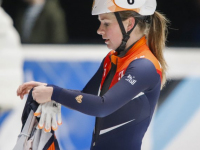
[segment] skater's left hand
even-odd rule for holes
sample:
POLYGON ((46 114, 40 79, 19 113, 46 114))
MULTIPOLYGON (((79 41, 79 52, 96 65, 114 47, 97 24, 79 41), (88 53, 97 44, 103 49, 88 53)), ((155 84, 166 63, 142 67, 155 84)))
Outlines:
POLYGON ((42 85, 40 86, 34 87, 33 91, 32 92, 32 96, 34 100, 40 104, 43 103, 49 102, 51 101, 51 97, 53 92, 53 87, 49 87, 42 85))
POLYGON ((24 95, 29 93, 29 91, 33 88, 37 86, 44 85, 45 86, 48 84, 46 83, 38 82, 34 81, 30 81, 25 83, 24 83, 18 87, 17 92, 17 96, 20 96, 21 99, 23 99, 24 95))

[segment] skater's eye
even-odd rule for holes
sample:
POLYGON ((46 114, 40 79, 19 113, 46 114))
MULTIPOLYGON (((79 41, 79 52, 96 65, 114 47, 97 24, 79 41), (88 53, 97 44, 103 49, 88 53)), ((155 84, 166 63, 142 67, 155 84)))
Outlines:
POLYGON ((104 23, 104 26, 108 27, 109 25, 109 23, 104 23))

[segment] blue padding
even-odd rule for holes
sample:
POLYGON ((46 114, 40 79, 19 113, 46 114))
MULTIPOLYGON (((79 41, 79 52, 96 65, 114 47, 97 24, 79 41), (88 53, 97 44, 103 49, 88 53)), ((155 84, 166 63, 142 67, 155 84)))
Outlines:
POLYGON ((11 112, 11 110, 5 112, 1 114, 0 115, 0 128, 1 126, 4 121, 9 115, 11 112))
POLYGON ((200 107, 200 92, 199 88, 200 82, 200 78, 188 78, 184 80, 176 87, 176 88, 168 97, 159 109, 156 114, 155 119, 153 130, 153 150, 162 150, 180 133, 183 128, 190 120, 195 113, 200 107))
POLYGON ((23 68, 25 76, 24 77, 26 82, 35 79, 33 80, 44 82, 51 84, 54 84, 65 88, 74 89, 82 89, 84 86, 94 74, 97 70, 100 65, 100 62, 48 62, 30 61, 26 61, 24 62, 24 66, 23 68))
MULTIPOLYGON (((29 81, 33 80, 57 85, 64 88, 72 89, 81 90, 89 80, 95 73, 100 66, 100 62, 90 62, 86 61, 82 62, 58 62, 36 61, 25 61, 24 66, 24 75, 25 81, 29 81)), ((90 146, 95 119, 96 118, 86 115, 82 114, 78 112, 62 107, 62 115, 63 125, 58 128, 57 136, 61 147, 64 150, 88 150, 90 146)))

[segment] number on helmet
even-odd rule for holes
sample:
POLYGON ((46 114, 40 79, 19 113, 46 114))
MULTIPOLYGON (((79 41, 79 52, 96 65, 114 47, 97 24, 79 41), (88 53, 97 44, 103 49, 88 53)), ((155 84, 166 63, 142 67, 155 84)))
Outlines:
POLYGON ((114 0, 115 4, 119 7, 129 9, 139 8, 143 6, 145 4, 146 0, 114 0))
POLYGON ((134 0, 127 0, 128 2, 128 4, 133 5, 134 4, 134 0))

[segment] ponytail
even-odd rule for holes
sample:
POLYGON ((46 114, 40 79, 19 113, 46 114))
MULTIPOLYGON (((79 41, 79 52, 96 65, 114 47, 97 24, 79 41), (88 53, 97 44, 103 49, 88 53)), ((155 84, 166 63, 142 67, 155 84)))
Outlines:
POLYGON ((167 64, 164 58, 163 54, 163 50, 165 46, 165 44, 167 37, 168 32, 167 27, 167 23, 169 23, 169 22, 165 17, 165 16, 160 13, 156 11, 152 16, 152 23, 151 23, 149 31, 147 36, 148 42, 149 43, 147 43, 150 49, 154 55, 158 60, 160 63, 162 67, 162 79, 161 88, 163 87, 166 81, 166 76, 167 64))
POLYGON ((151 23, 151 24, 145 22, 141 19, 135 16, 136 13, 133 11, 121 11, 119 13, 122 20, 123 21, 129 18, 130 17, 135 17, 135 19, 138 19, 138 25, 136 26, 139 26, 141 32, 145 34, 147 38, 147 43, 151 51, 158 60, 160 63, 162 67, 162 79, 161 88, 163 87, 166 81, 166 76, 167 64, 165 60, 163 55, 163 51, 167 37, 168 32, 167 27, 167 25, 169 22, 167 18, 165 18, 165 16, 160 13, 156 11, 155 12, 151 17, 152 22, 151 23))

